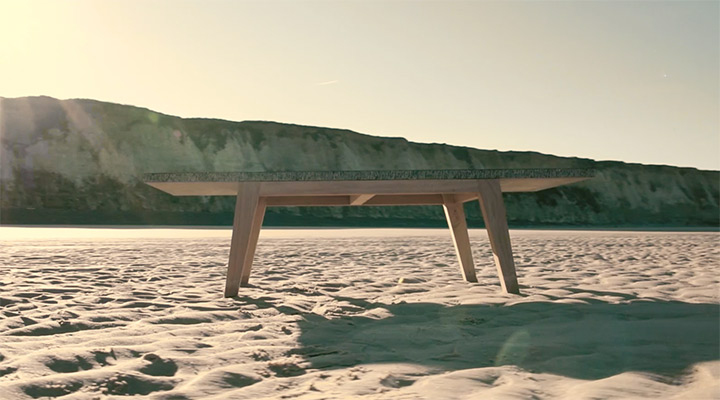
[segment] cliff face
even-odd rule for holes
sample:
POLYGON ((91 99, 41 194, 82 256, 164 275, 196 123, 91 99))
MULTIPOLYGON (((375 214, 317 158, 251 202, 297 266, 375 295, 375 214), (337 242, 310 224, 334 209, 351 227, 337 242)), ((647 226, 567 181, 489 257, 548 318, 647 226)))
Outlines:
MULTIPOLYGON (((505 195, 510 223, 515 226, 550 225, 579 226, 604 226, 717 227, 720 222, 720 172, 663 166, 655 166, 559 157, 531 152, 499 152, 436 144, 413 143, 401 138, 380 138, 343 130, 265 122, 236 122, 207 119, 186 119, 160 114, 146 109, 89 100, 58 100, 46 97, 0 99, 0 223, 230 224, 234 201, 231 197, 175 198, 148 187, 139 181, 139 175, 146 172, 410 169, 471 168, 596 168, 597 177, 589 181, 536 193, 505 195)), ((330 224, 337 225, 439 225, 445 223, 441 207, 313 207, 309 208, 270 208, 266 223, 278 225, 330 224)), ((471 224, 480 224, 479 209, 475 203, 466 206, 471 224)))

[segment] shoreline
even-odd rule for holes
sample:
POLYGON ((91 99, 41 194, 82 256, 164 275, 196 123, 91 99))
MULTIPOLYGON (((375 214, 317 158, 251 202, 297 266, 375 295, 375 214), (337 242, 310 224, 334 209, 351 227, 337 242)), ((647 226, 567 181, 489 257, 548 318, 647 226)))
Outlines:
MULTIPOLYGON (((627 227, 583 226, 515 226, 511 225, 509 229, 513 231, 566 231, 589 232, 686 232, 709 233, 720 233, 720 227, 676 227, 634 226, 627 227)), ((140 225, 66 224, 0 224, 0 228, 46 228, 101 229, 114 229, 123 230, 134 229, 138 230, 145 229, 151 230, 160 229, 203 230, 231 230, 233 226, 225 225, 140 225)), ((444 230, 448 227, 432 226, 395 226, 330 226, 326 225, 320 226, 300 226, 296 225, 286 226, 274 226, 263 226, 262 230, 380 230, 444 230)), ((484 230, 484 227, 468 227, 472 230, 484 230)))

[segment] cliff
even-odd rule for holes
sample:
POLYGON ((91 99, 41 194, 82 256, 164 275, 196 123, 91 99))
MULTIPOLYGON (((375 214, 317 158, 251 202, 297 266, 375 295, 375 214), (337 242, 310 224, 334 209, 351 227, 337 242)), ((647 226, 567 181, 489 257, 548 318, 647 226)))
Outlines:
MULTIPOLYGON (((231 224, 234 199, 227 197, 174 198, 144 185, 137 177, 144 172, 350 170, 470 168, 595 168, 597 177, 589 181, 535 193, 505 194, 510 226, 679 227, 718 227, 720 223, 720 172, 667 166, 645 165, 552 156, 533 152, 501 152, 437 144, 412 143, 402 138, 375 137, 344 130, 255 121, 236 122, 212 119, 179 118, 136 107, 89 100, 59 100, 47 97, 0 98, 0 224, 231 224)), ((266 217, 266 225, 369 225, 435 226, 445 224, 441 207, 310 207, 306 208, 270 208, 266 217)), ((482 224, 478 206, 472 202, 466 209, 471 226, 482 224)))

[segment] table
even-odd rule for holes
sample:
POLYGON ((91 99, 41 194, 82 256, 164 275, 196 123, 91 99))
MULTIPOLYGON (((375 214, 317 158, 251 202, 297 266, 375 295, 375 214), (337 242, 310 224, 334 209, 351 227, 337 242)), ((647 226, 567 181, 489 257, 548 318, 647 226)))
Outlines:
POLYGON ((198 172, 152 173, 143 175, 144 183, 175 196, 237 196, 224 297, 237 296, 240 287, 248 284, 256 247, 266 208, 270 206, 354 206, 443 205, 463 277, 467 282, 477 282, 463 206, 465 202, 479 200, 502 290, 507 293, 519 294, 519 290, 502 192, 532 192, 586 180, 593 176, 593 171, 585 169, 451 169, 444 170, 313 171, 255 172, 198 172))

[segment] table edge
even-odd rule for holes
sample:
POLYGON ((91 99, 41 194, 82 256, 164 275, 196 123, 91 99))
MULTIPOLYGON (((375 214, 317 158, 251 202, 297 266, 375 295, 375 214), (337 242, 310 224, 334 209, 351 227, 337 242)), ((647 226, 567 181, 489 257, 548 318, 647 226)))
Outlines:
POLYGON ((314 181, 382 181, 409 180, 467 180, 490 179, 536 179, 559 178, 593 178, 596 173, 596 169, 564 168, 533 168, 531 169, 458 169, 436 170, 366 170, 344 171, 274 171, 252 172, 163 172, 145 173, 141 175, 142 181, 147 183, 176 182, 291 182, 314 181))

